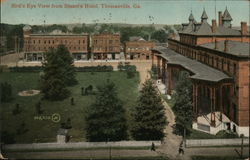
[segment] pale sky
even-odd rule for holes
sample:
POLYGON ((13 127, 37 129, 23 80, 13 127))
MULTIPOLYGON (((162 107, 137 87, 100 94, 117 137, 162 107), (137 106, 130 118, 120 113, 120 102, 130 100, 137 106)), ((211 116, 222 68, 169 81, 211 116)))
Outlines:
POLYGON ((208 21, 211 25, 211 19, 215 19, 215 5, 216 7, 216 19, 218 19, 218 11, 224 12, 226 6, 233 19, 232 24, 235 26, 240 26, 240 21, 245 21, 249 24, 250 0, 1 0, 1 23, 18 24, 43 24, 45 19, 46 24, 78 23, 93 23, 96 19, 100 23, 119 23, 142 24, 179 24, 188 22, 188 17, 192 9, 195 20, 199 22, 204 7, 209 18, 208 21), (55 5, 61 5, 68 4, 72 5, 97 4, 99 8, 38 8, 38 4, 46 4, 50 6, 55 5), (116 5, 130 5, 131 8, 122 8, 116 9, 112 8, 100 8, 101 4, 116 5), (31 9, 27 8, 27 4, 36 5, 36 8, 31 9), (12 8, 16 5, 25 5, 25 8, 12 8), (134 4, 141 7, 139 8, 133 8, 134 4))

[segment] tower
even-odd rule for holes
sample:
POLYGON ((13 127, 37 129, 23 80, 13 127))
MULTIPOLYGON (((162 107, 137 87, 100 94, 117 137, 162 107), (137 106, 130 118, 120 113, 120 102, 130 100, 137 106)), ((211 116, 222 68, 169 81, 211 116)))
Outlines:
POLYGON ((207 22, 208 17, 204 8, 201 18, 201 21, 202 23, 207 22))
POLYGON ((229 28, 231 28, 231 24, 232 18, 230 14, 227 9, 226 7, 226 11, 225 9, 223 16, 222 17, 222 26, 229 28))

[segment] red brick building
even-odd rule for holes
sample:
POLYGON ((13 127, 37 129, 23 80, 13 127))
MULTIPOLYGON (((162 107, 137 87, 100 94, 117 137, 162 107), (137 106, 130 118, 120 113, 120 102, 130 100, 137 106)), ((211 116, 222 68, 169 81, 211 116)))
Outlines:
POLYGON ((130 37, 130 40, 126 42, 125 43, 125 59, 132 60, 134 59, 139 60, 147 60, 152 59, 152 53, 151 49, 155 47, 155 42, 149 41, 147 41, 140 37, 130 37))
POLYGON ((62 33, 61 31, 57 30, 56 30, 51 33, 39 33, 33 34, 31 33, 32 29, 30 26, 26 26, 23 28, 24 34, 24 47, 23 49, 25 53, 25 59, 28 61, 42 61, 43 59, 43 53, 47 51, 51 48, 57 48, 57 46, 61 44, 65 45, 73 56, 75 60, 82 60, 87 59, 88 47, 88 35, 86 34, 78 34, 62 33))
POLYGON ((168 48, 158 47, 153 50, 154 57, 153 61, 157 60, 158 76, 167 87, 167 93, 171 95, 175 85, 175 76, 181 71, 185 71, 189 73, 193 86, 193 112, 195 116, 193 127, 195 129, 214 134, 221 130, 230 130, 249 137, 249 86, 250 78, 249 67, 250 53, 249 49, 250 45, 250 36, 247 30, 247 23, 242 21, 240 30, 233 29, 231 23, 232 19, 227 9, 226 9, 223 15, 219 11, 219 25, 217 25, 215 20, 212 20, 212 25, 209 25, 207 21, 208 17, 204 9, 200 23, 196 22, 191 12, 189 19, 189 23, 181 25, 183 26, 182 31, 179 32, 180 40, 168 39, 169 46, 168 48))
POLYGON ((120 50, 121 52, 120 46, 121 48, 120 40, 120 36, 121 35, 112 33, 105 32, 103 33, 91 35, 91 53, 93 54, 93 58, 96 60, 103 59, 119 59, 120 57, 120 50))

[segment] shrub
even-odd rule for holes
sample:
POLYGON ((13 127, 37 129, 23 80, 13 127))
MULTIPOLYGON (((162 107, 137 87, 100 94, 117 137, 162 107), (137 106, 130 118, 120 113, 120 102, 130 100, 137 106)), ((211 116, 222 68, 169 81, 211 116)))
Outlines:
POLYGON ((8 102, 12 100, 12 88, 11 84, 10 84, 6 82, 2 83, 1 84, 0 93, 1 97, 1 101, 4 102, 8 102))
POLYGON ((104 65, 105 66, 101 66, 97 65, 99 66, 92 66, 80 67, 76 67, 76 71, 81 72, 92 72, 90 73, 97 72, 109 72, 113 71, 113 67, 112 66, 108 66, 104 65))
POLYGON ((11 72, 41 72, 42 71, 42 67, 40 66, 25 66, 21 67, 11 67, 9 68, 11 72))

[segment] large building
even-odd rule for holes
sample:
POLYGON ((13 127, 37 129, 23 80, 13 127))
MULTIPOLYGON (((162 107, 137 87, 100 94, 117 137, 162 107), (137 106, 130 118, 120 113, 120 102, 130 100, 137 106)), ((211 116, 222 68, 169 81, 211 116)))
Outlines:
POLYGON ((129 60, 147 60, 151 59, 152 53, 151 49, 155 47, 155 43, 151 41, 147 41, 140 37, 131 37, 130 36, 129 41, 125 42, 125 58, 129 60))
POLYGON ((120 35, 115 33, 103 32, 104 33, 95 34, 91 36, 91 54, 93 54, 93 58, 96 60, 102 60, 119 59, 120 57, 121 46, 120 41, 120 35))
POLYGON ((57 48, 58 45, 62 44, 66 46, 71 54, 72 54, 75 60, 80 60, 87 59, 88 47, 88 35, 86 34, 78 34, 62 33, 61 31, 57 30, 56 30, 51 33, 31 33, 32 29, 30 26, 26 26, 23 28, 24 36, 24 46, 23 50, 25 54, 25 57, 26 61, 42 61, 44 57, 43 54, 51 48, 57 48))
POLYGON ((189 73, 191 81, 193 85, 193 111, 194 115, 193 128, 205 132, 215 134, 221 130, 228 130, 249 136, 249 83, 250 79, 249 68, 250 53, 249 49, 250 45, 250 36, 247 30, 247 26, 246 22, 241 22, 241 30, 233 29, 231 24, 232 18, 227 8, 223 15, 219 11, 219 21, 218 26, 214 19, 211 26, 207 21, 208 17, 204 9, 201 20, 198 24, 191 13, 189 17, 189 23, 183 24, 183 29, 179 32, 180 40, 168 39, 169 48, 159 47, 153 48, 153 63, 157 64, 158 72, 158 77, 166 86, 166 91, 170 96, 175 86, 176 78, 181 70, 189 73))

